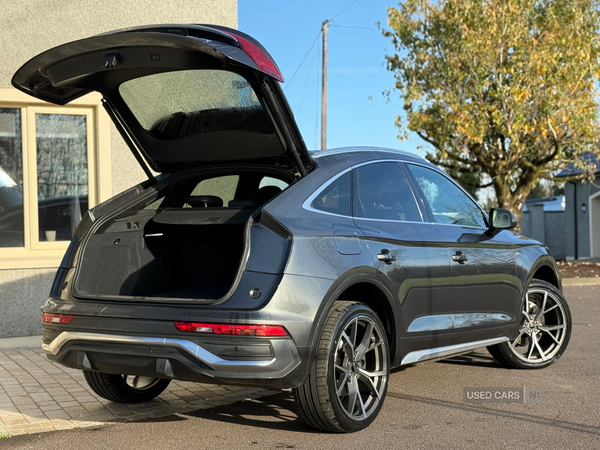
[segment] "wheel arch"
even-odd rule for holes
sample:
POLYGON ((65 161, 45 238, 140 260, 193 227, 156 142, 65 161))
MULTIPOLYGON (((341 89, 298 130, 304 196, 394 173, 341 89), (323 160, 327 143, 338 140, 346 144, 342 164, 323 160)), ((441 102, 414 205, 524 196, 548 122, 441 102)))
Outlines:
MULTIPOLYGON (((318 340, 325 324, 327 313, 336 301, 351 300, 358 301, 365 304, 373 309, 384 325, 390 346, 390 359, 391 367, 398 365, 396 361, 399 359, 399 329, 401 318, 400 312, 392 294, 375 273, 368 273, 362 272, 344 276, 331 286, 320 305, 310 337, 311 347, 309 353, 307 368, 315 357, 317 348, 318 340), (362 295, 368 295, 366 303, 362 295), (369 294, 374 294, 372 298, 369 294), (382 316, 384 313, 388 317, 382 316)), ((308 374, 306 370, 301 379, 304 380, 308 374)))
POLYGON ((560 273, 554 260, 550 256, 545 256, 537 259, 533 264, 529 271, 526 284, 524 290, 529 285, 532 279, 542 280, 551 284, 562 291, 562 281, 560 273))

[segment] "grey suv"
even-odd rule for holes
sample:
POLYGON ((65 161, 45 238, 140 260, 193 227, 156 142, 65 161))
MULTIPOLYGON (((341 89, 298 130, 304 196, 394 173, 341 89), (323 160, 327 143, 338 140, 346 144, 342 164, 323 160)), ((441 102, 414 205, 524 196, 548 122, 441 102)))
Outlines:
POLYGON ((236 30, 210 25, 161 25, 112 32, 59 46, 34 57, 15 74, 12 85, 32 96, 61 105, 95 90, 101 93, 107 111, 149 179, 85 213, 56 275, 49 298, 42 308, 43 346, 52 361, 82 370, 95 393, 116 402, 146 402, 161 394, 171 379, 293 389, 300 416, 317 429, 342 432, 361 430, 375 419, 384 402, 391 368, 487 347, 496 360, 515 368, 542 368, 558 360, 569 342, 571 319, 555 262, 544 245, 509 231, 517 224, 512 213, 498 208, 486 213, 447 175, 415 155, 384 149, 354 148, 308 153, 280 87, 283 76, 261 44, 236 30))

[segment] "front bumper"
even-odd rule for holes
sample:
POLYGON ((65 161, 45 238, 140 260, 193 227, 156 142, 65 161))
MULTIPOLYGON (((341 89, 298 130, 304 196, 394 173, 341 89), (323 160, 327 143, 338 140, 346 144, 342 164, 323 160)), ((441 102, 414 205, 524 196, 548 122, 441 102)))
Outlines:
POLYGON ((111 373, 138 375, 210 383, 255 385, 259 386, 272 385, 272 380, 277 380, 276 386, 287 377, 300 365, 301 359, 294 342, 289 338, 243 338, 209 339, 192 341, 178 338, 138 336, 75 331, 63 331, 49 343, 43 345, 50 359, 69 367, 111 373))

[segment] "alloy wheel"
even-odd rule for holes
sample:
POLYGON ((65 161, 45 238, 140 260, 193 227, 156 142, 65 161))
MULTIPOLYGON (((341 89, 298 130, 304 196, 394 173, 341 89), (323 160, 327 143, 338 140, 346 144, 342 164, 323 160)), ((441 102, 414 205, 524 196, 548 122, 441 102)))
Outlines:
POLYGON ((160 378, 149 377, 134 375, 127 375, 123 374, 122 376, 126 384, 131 388, 137 390, 144 390, 149 389, 153 387, 161 381, 160 378))
POLYGON ((379 403, 382 399, 381 394, 387 382, 388 365, 387 349, 383 339, 383 332, 372 318, 362 315, 354 318, 345 326, 333 355, 335 387, 338 401, 346 414, 354 420, 363 420, 367 418, 376 410, 379 403))
POLYGON ((532 287, 527 291, 522 313, 522 317, 518 337, 511 342, 509 348, 517 358, 525 362, 533 364, 546 362, 554 357, 565 343, 567 332, 567 318, 562 303, 552 291, 538 287, 532 287))

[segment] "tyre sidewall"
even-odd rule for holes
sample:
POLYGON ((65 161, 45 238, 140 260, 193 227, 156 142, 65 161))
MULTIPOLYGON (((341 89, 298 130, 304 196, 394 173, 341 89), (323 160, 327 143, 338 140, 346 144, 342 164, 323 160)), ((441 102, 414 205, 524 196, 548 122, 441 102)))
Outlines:
MULTIPOLYGON (((537 369, 544 368, 554 363, 562 356, 568 345, 571 336, 572 324, 572 320, 570 310, 566 299, 560 290, 553 285, 544 281, 534 279, 529 284, 526 292, 533 288, 540 288, 548 290, 560 300, 565 316, 565 322, 567 326, 566 336, 559 351, 550 359, 541 363, 527 363, 516 356, 510 348, 511 341, 499 345, 502 352, 512 366, 516 368, 529 369, 537 369)), ((526 297, 524 293, 520 307, 522 312, 523 310, 526 297)))
POLYGON ((340 318, 337 324, 327 355, 327 386, 332 408, 340 426, 344 431, 351 432, 362 430, 370 425, 377 417, 383 405, 386 395, 389 382, 390 354, 387 338, 384 327, 377 315, 368 306, 361 304, 356 304, 349 308, 340 318), (381 398, 375 410, 371 413, 369 417, 363 420, 355 420, 349 417, 343 409, 337 397, 335 382, 335 370, 333 361, 337 346, 344 330, 347 325, 353 318, 358 316, 368 316, 376 322, 379 329, 379 333, 384 341, 385 351, 386 382, 383 389, 380 393, 381 398))

